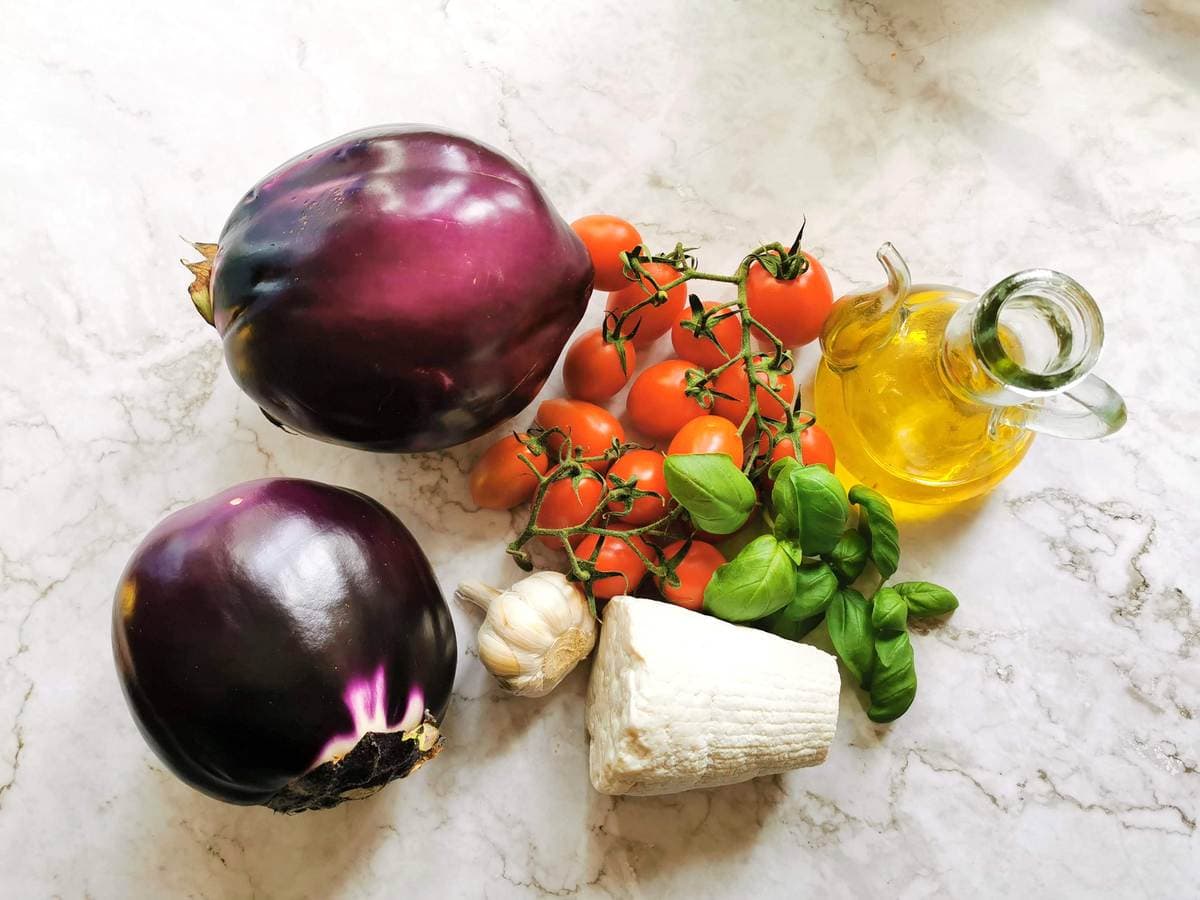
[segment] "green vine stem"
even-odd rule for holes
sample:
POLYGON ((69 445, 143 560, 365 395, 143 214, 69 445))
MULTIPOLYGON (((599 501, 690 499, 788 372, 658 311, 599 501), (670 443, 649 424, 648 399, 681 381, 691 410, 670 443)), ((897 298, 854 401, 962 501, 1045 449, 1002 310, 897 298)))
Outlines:
MULTIPOLYGON (((718 378, 731 367, 742 363, 747 379, 747 412, 736 429, 743 438, 753 425, 751 445, 747 450, 744 471, 752 478, 758 478, 770 465, 771 456, 780 441, 791 437, 798 453, 798 435, 817 421, 812 412, 795 410, 772 381, 792 373, 795 360, 786 346, 751 313, 747 297, 747 276, 755 261, 779 278, 795 277, 805 268, 798 238, 789 249, 777 242, 762 245, 748 253, 732 275, 700 271, 691 249, 679 244, 669 253, 650 256, 639 246, 621 254, 627 279, 645 286, 647 297, 618 313, 606 313, 603 333, 605 341, 619 346, 633 336, 637 326, 627 331, 626 325, 640 310, 668 302, 668 291, 692 281, 734 284, 738 299, 693 314, 691 330, 695 336, 720 346, 712 326, 735 315, 741 322, 741 340, 739 352, 711 370, 696 369, 689 379, 688 391, 702 408, 710 408, 716 397, 729 397, 713 388, 718 378), (644 266, 648 262, 665 263, 677 271, 677 277, 660 285, 644 266), (758 401, 760 389, 785 411, 782 420, 765 415, 758 401), (764 450, 758 449, 762 434, 768 436, 764 450), (755 349, 754 336, 769 347, 755 349)), ((529 572, 534 565, 526 545, 537 536, 559 542, 568 556, 569 577, 581 583, 594 610, 593 581, 622 573, 600 570, 596 564, 604 540, 625 541, 646 567, 647 573, 673 584, 677 582, 675 568, 687 547, 670 559, 645 554, 632 537, 691 541, 693 529, 685 527, 687 515, 678 505, 670 506, 661 518, 644 526, 615 528, 607 526, 610 502, 627 509, 634 498, 659 494, 638 489, 636 482, 613 484, 589 464, 614 461, 637 444, 616 442, 601 455, 584 456, 558 428, 533 432, 526 443, 535 453, 543 450, 546 434, 557 432, 562 438, 558 462, 543 475, 530 460, 520 457, 538 480, 524 529, 506 548, 518 566, 529 572), (577 489, 581 480, 595 479, 603 486, 595 515, 579 526, 550 529, 536 524, 550 486, 569 478, 577 489), (597 535, 597 546, 586 560, 576 553, 571 538, 597 535)))

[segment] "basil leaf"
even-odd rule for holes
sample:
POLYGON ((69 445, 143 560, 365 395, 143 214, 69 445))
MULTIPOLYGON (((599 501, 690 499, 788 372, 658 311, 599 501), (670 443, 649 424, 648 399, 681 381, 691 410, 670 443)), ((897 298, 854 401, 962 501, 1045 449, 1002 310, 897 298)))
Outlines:
POLYGON ((860 517, 859 528, 870 541, 870 558, 884 579, 890 578, 897 569, 899 556, 898 533, 891 507, 887 500, 876 491, 860 484, 852 487, 849 493, 849 501, 860 506, 860 517))
POLYGON ((756 493, 750 481, 726 454, 682 454, 666 456, 664 470, 667 486, 673 498, 687 510, 697 527, 714 534, 728 534, 734 532, 745 523, 756 502, 756 493))
POLYGON ((794 641, 800 641, 819 625, 825 615, 819 614, 796 621, 787 617, 787 607, 765 618, 758 624, 764 629, 780 637, 794 641))
POLYGON ((870 690, 870 704, 868 715, 873 722, 885 723, 897 719, 910 707, 915 697, 917 686, 914 657, 908 634, 902 631, 876 642, 875 670, 870 690))
MULTIPOLYGON (((794 471, 795 467, 785 469, 785 474, 775 480, 771 494, 771 504, 774 520, 774 535, 781 540, 800 540, 802 511, 798 494, 795 485, 787 473, 794 471)), ((771 471, 776 471, 774 465, 771 471)))
POLYGON ((787 605, 794 597, 796 586, 796 567, 779 542, 771 535, 763 535, 749 544, 731 561, 721 566, 715 571, 704 592, 704 609, 721 619, 732 622, 745 622, 763 618, 787 605))
POLYGON ((874 651, 874 639, 868 603, 858 591, 843 587, 834 594, 826 616, 830 637, 835 650, 847 668, 864 687, 870 682, 874 651))
POLYGON ((922 581, 896 583, 893 587, 906 602, 908 615, 915 617, 929 617, 943 615, 956 609, 959 603, 955 595, 945 587, 922 581))
POLYGON ((799 508, 796 519, 799 527, 799 540, 807 554, 816 555, 827 553, 833 549, 841 535, 850 511, 845 492, 837 478, 823 465, 789 467, 781 479, 789 482, 799 508))
POLYGON ((897 590, 889 587, 883 587, 875 594, 872 604, 872 624, 877 635, 906 631, 907 625, 908 607, 904 599, 897 590))
POLYGON ((847 529, 841 536, 829 554, 829 562, 840 583, 844 585, 848 584, 860 576, 867 562, 869 547, 867 540, 855 530, 847 529))
POLYGON ((802 566, 805 562, 805 555, 802 547, 798 540, 790 539, 780 540, 780 544, 783 549, 796 566, 802 566))
POLYGON ((776 482, 782 475, 791 469, 800 465, 799 461, 795 457, 785 456, 772 463, 768 471, 768 478, 776 482))

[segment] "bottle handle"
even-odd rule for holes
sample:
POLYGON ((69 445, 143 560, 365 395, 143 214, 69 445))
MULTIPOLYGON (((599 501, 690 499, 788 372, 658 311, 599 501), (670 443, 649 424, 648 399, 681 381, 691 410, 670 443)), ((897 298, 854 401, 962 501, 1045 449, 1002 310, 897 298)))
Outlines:
POLYGON ((1054 395, 1009 408, 1001 419, 1006 424, 1062 438, 1077 439, 1093 439, 1107 436, 1119 430, 1127 420, 1126 406, 1121 396, 1107 383, 1095 375, 1088 375, 1084 379, 1054 395))

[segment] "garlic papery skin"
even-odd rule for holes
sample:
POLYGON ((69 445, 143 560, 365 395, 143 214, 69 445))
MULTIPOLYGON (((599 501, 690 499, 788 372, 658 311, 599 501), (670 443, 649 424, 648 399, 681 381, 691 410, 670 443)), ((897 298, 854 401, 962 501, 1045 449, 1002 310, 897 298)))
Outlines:
POLYGON ((505 690, 521 696, 540 697, 551 692, 573 668, 592 651, 596 641, 597 624, 582 590, 559 572, 540 571, 520 580, 504 592, 477 581, 462 582, 455 593, 459 599, 473 603, 486 611, 486 617, 478 632, 477 642, 479 659, 505 690))

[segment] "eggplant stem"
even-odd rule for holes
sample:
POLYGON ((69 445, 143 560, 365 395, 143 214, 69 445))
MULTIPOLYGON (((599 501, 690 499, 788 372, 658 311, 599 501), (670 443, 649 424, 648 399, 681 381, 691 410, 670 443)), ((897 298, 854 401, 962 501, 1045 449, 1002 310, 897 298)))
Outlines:
POLYGON ((467 581, 459 584, 456 591, 456 597, 461 601, 469 602, 486 612, 492 602, 503 593, 499 589, 478 581, 467 581))
POLYGON ((193 275, 193 281, 188 290, 194 306, 208 324, 214 325, 214 321, 211 291, 211 283, 212 265, 218 249, 218 244, 189 242, 188 243, 204 257, 197 262, 180 261, 193 275))

